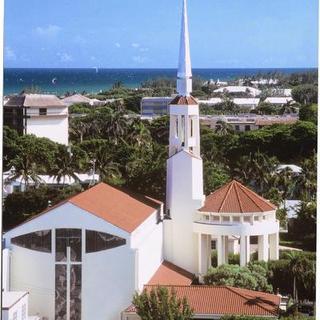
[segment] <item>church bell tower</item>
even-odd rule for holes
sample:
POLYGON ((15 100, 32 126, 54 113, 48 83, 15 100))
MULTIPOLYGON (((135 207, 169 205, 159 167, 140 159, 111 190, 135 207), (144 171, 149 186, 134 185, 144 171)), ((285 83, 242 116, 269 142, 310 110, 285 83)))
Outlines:
POLYGON ((165 258, 171 262, 191 272, 196 272, 197 244, 197 239, 193 232, 193 223, 196 210, 202 206, 204 200, 203 189, 203 169, 202 160, 200 154, 200 140, 199 107, 195 98, 191 96, 192 88, 192 77, 189 34, 187 8, 187 1, 183 0, 179 62, 177 77, 177 91, 178 95, 174 98, 169 107, 170 121, 169 152, 169 157, 167 161, 167 186, 166 199, 167 215, 171 218, 165 221, 165 258))

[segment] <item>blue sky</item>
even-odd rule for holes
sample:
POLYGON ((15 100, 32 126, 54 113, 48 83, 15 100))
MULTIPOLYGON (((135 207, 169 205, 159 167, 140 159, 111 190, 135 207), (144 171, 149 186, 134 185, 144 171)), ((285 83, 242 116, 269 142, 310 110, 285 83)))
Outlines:
MULTIPOLYGON (((5 67, 74 67, 139 68, 173 68, 177 66, 180 27, 180 17, 182 0, 62 0, 48 1, 30 0, 26 1, 16 0, 5 1, 5 67)), ((189 18, 192 64, 196 68, 297 67, 317 67, 318 25, 318 0, 189 0, 189 18)))

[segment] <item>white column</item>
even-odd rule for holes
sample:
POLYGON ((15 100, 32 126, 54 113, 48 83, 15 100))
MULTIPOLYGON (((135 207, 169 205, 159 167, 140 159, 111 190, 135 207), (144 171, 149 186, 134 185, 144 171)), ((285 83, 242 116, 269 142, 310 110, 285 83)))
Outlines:
POLYGON ((227 264, 228 264, 228 252, 229 254, 228 245, 228 236, 224 236, 224 263, 227 264))
POLYGON ((200 232, 198 235, 198 272, 199 276, 201 275, 202 265, 202 250, 201 246, 202 235, 200 232))
POLYGON ((246 263, 249 263, 250 261, 250 256, 251 252, 250 247, 250 236, 246 236, 246 263))
POLYGON ((10 264, 11 254, 8 248, 2 250, 2 287, 3 291, 10 291, 10 264))
POLYGON ((223 264, 223 251, 222 236, 218 236, 217 239, 216 245, 217 253, 217 265, 219 266, 223 264))
POLYGON ((245 266, 246 264, 246 236, 242 235, 241 234, 240 241, 240 266, 245 266))
POLYGON ((211 235, 207 235, 207 268, 208 270, 211 266, 211 251, 212 253, 211 244, 212 239, 211 235))
POLYGON ((266 234, 264 235, 258 236, 258 260, 261 261, 268 261, 269 255, 268 237, 268 235, 266 234))
POLYGON ((275 233, 275 234, 270 235, 270 260, 278 260, 279 258, 279 233, 275 233))

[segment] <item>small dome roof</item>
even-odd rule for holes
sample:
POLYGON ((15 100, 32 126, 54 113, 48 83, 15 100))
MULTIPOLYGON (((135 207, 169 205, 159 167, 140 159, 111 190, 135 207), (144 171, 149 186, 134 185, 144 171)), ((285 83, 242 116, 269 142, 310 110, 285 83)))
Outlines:
POLYGON ((263 198, 237 181, 234 180, 207 196, 203 207, 199 211, 203 212, 226 213, 252 213, 267 212, 276 210, 275 206, 267 200, 263 198))

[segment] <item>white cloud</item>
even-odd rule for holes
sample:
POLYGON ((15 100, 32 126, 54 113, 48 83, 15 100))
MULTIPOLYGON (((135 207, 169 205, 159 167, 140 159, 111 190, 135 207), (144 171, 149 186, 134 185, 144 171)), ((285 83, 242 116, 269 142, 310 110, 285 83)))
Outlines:
POLYGON ((134 48, 139 48, 140 46, 140 44, 138 43, 133 43, 130 45, 134 48))
POLYGON ((38 26, 38 27, 34 29, 34 31, 37 35, 47 37, 52 37, 57 35, 62 29, 62 28, 56 25, 49 25, 45 27, 42 27, 38 26))
POLYGON ((140 50, 139 48, 140 52, 148 52, 149 50, 149 48, 140 48, 140 50))
POLYGON ((146 60, 146 58, 141 56, 133 56, 132 59, 135 63, 139 64, 143 64, 146 60))
POLYGON ((95 61, 96 59, 96 57, 95 56, 91 56, 90 59, 91 61, 95 61))
POLYGON ((63 62, 69 62, 73 61, 73 59, 71 55, 67 53, 62 53, 58 52, 57 55, 58 56, 60 57, 60 61, 63 62))
POLYGON ((16 54, 12 48, 8 46, 6 46, 5 49, 5 57, 7 60, 14 61, 17 59, 16 54))
POLYGON ((119 42, 118 42, 114 44, 116 45, 115 46, 118 48, 122 47, 121 46, 119 42))

